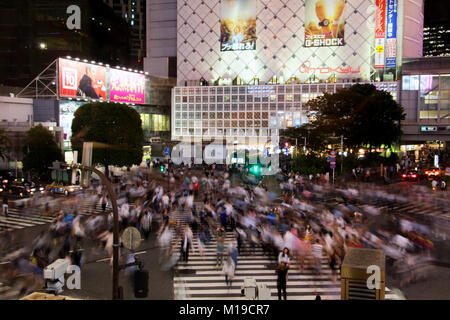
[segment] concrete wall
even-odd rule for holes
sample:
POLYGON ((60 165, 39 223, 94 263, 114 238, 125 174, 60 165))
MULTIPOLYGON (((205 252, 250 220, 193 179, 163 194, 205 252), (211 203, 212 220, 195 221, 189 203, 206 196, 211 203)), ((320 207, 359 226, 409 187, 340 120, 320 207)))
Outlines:
POLYGON ((144 60, 144 70, 152 76, 167 78, 169 74, 169 65, 168 58, 177 56, 177 0, 147 0, 147 18, 146 25, 147 31, 146 35, 147 47, 147 54, 144 60))
POLYGON ((26 122, 31 123, 33 120, 33 100, 31 99, 20 98, 10 97, 0 97, 0 121, 6 120, 9 122, 26 122))
POLYGON ((423 56, 423 37, 424 15, 424 0, 399 0, 399 14, 398 25, 399 35, 398 56, 404 58, 414 58, 423 56))

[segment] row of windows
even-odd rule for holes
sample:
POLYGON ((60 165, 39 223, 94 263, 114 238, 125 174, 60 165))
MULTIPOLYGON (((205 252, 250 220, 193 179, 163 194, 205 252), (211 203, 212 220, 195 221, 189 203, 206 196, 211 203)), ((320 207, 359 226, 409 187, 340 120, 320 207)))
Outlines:
POLYGON ((261 136, 265 137, 278 136, 279 130, 261 129, 242 129, 232 128, 222 129, 218 128, 218 129, 213 128, 205 129, 194 128, 186 129, 188 128, 181 129, 177 128, 179 129, 175 129, 175 135, 179 137, 188 135, 193 136, 216 136, 221 137, 225 136, 234 137, 261 137, 261 136))
POLYGON ((242 104, 236 105, 208 104, 202 104, 204 105, 196 104, 184 104, 180 105, 180 104, 175 105, 175 111, 179 112, 182 111, 186 112, 188 111, 192 112, 197 111, 197 112, 204 111, 204 112, 208 111, 213 112, 217 111, 219 112, 223 111, 227 112, 234 111, 266 111, 270 110, 277 111, 275 110, 283 111, 286 109, 298 109, 302 108, 302 104, 288 104, 275 103, 271 104, 242 104))
MULTIPOLYGON (((243 86, 224 86, 202 87, 178 87, 174 88, 174 92, 175 96, 185 96, 214 95, 241 95, 264 96, 280 93, 311 93, 334 92, 338 89, 347 88, 351 87, 355 83, 336 83, 332 84, 319 84, 297 85, 275 85, 243 86)), ((373 84, 379 89, 391 91, 397 91, 397 82, 377 82, 373 84)))
POLYGON ((230 103, 261 102, 306 102, 309 100, 315 98, 323 94, 286 94, 254 95, 223 95, 197 96, 175 96, 175 103, 230 103))

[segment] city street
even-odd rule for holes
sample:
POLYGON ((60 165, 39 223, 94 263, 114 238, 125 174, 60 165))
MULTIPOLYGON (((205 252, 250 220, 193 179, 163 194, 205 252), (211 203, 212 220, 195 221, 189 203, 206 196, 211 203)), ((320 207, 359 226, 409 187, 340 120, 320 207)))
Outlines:
MULTIPOLYGON (((149 270, 149 293, 147 299, 156 300, 187 299, 215 300, 228 299, 245 299, 240 293, 245 278, 252 277, 259 283, 263 283, 269 288, 272 298, 276 300, 276 272, 277 260, 275 256, 263 249, 260 243, 252 246, 248 243, 243 244, 231 287, 226 286, 221 269, 216 268, 216 239, 215 235, 206 245, 202 244, 201 252, 195 232, 188 264, 180 261, 172 269, 164 270, 158 261, 161 254, 156 231, 160 228, 161 218, 155 217, 148 240, 142 240, 141 244, 134 254, 144 265, 144 269, 149 270)), ((449 246, 447 240, 449 235, 448 220, 448 207, 423 203, 397 203, 390 206, 388 200, 371 199, 365 202, 360 200, 351 202, 359 208, 369 205, 383 212, 371 221, 371 229, 391 229, 399 217, 406 216, 421 220, 433 230, 434 247, 430 258, 437 263, 426 263, 426 277, 407 284, 400 284, 401 279, 393 268, 387 267, 386 299, 399 299, 398 293, 391 292, 391 288, 400 288, 407 299, 450 299, 449 294, 440 279, 450 276, 449 246)), ((110 299, 112 288, 111 260, 102 250, 94 249, 95 244, 87 239, 83 241, 84 259, 81 276, 81 290, 64 290, 65 295, 82 299, 110 299)), ((339 271, 334 282, 325 252, 321 260, 321 270, 318 275, 310 267, 300 270, 296 262, 291 264, 287 288, 289 299, 296 300, 313 300, 317 292, 326 300, 340 299, 339 271)), ((33 242, 40 233, 46 231, 53 218, 44 216, 40 207, 11 208, 8 217, 0 221, 12 231, 15 248, 31 248, 33 242)), ((125 269, 120 276, 120 284, 124 289, 124 299, 134 299, 132 277, 125 269)), ((335 198, 331 193, 322 193, 310 203, 327 204, 330 208, 338 206, 341 200, 335 198)), ((170 214, 170 219, 181 223, 181 229, 188 224, 190 214, 179 207, 170 214)), ((99 205, 94 208, 85 201, 78 210, 80 215, 104 215, 99 205)), ((266 177, 264 181, 281 198, 283 193, 275 177, 266 177)), ((2 299, 17 298, 17 291, 3 284, 1 291, 2 299)), ((228 229, 225 238, 225 245, 236 241, 236 234, 228 229)), ((166 187, 164 178, 154 169, 152 175, 166 187)), ((171 239, 176 251, 181 245, 181 237, 171 239)), ((232 187, 238 187, 242 182, 238 175, 234 175, 232 187)), ((203 210, 204 202, 194 202, 197 212, 203 210)), ((185 172, 191 175, 202 175, 199 171, 185 172)), ((400 188, 408 188, 410 184, 400 183, 400 188)), ((369 184, 360 183, 359 188, 365 189, 369 184)), ((55 196, 57 200, 68 201, 62 197, 55 196)), ((6 261, 2 261, 0 267, 6 267, 6 261)), ((175 185, 170 188, 176 190, 181 186, 175 185)))

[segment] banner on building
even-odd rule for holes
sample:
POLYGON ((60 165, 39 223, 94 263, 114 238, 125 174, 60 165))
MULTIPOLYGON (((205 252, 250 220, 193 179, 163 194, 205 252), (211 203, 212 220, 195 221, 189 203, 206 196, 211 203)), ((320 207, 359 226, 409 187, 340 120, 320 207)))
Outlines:
POLYGON ((110 101, 141 104, 145 104, 145 75, 123 71, 115 69, 111 69, 109 74, 110 92, 110 101))
POLYGON ((104 67, 81 62, 74 61, 63 59, 59 59, 59 95, 62 97, 68 97, 77 98, 75 97, 106 100, 107 93, 106 76, 106 68, 104 67))
POLYGON ((385 47, 386 25, 386 0, 376 0, 376 9, 375 44, 375 61, 374 68, 385 68, 385 47))
POLYGON ((345 9, 345 0, 306 0, 305 3, 306 7, 305 12, 305 38, 304 47, 317 47, 340 46, 345 45, 344 37, 345 21, 344 11, 345 9))
POLYGON ((397 44, 396 40, 397 36, 397 16, 398 0, 387 0, 387 10, 386 21, 387 19, 386 28, 386 68, 396 68, 396 54, 397 44))
POLYGON ((221 26, 221 34, 220 38, 221 46, 221 51, 233 51, 256 50, 256 42, 257 38, 256 33, 256 0, 221 0, 221 18, 220 22, 221 26))

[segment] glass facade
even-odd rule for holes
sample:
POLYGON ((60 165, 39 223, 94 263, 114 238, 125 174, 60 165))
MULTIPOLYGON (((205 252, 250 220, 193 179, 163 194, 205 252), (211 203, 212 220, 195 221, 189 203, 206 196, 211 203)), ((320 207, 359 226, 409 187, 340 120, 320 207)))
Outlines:
MULTIPOLYGON (((186 87, 177 87, 173 89, 172 120, 172 140, 179 140, 187 136, 197 139, 208 140, 216 138, 233 137, 267 137, 278 136, 279 130, 302 125, 308 122, 307 114, 308 110, 304 106, 308 101, 321 95, 325 92, 333 93, 340 89, 351 87, 355 83, 326 83, 324 84, 307 84, 240 86, 186 87)), ((385 90, 389 92, 397 99, 398 82, 375 82, 374 85, 380 90, 385 90)))
POLYGON ((407 91, 418 91, 418 112, 419 120, 433 120, 438 123, 447 122, 450 120, 449 110, 450 112, 450 75, 442 74, 444 75, 430 74, 428 75, 404 75, 402 79, 402 90, 407 91))

